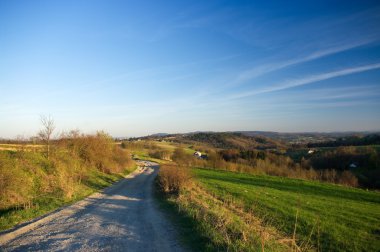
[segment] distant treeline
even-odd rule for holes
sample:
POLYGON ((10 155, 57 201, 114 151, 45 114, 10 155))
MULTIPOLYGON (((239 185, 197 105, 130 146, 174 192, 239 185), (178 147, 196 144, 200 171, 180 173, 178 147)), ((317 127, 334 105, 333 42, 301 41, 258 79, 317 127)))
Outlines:
POLYGON ((339 138, 333 141, 329 141, 314 143, 310 143, 306 145, 310 148, 319 147, 329 147, 350 146, 357 146, 376 145, 380 145, 380 134, 370 134, 372 135, 360 136, 351 136, 339 138))
POLYGON ((6 139, 0 138, 0 144, 33 144, 39 141, 40 140, 36 138, 35 140, 31 139, 26 139, 22 137, 18 137, 20 138, 12 139, 6 139))
POLYGON ((380 158, 378 150, 376 148, 369 146, 362 147, 348 146, 343 146, 330 150, 317 152, 302 159, 300 163, 304 166, 309 166, 318 170, 333 169, 337 171, 342 171, 349 170, 355 174, 358 179, 359 184, 364 187, 380 189, 380 158))

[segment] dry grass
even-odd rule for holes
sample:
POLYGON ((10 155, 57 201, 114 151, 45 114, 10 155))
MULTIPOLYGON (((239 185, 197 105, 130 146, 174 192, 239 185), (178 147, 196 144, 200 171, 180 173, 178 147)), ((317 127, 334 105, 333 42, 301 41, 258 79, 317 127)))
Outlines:
POLYGON ((44 148, 44 145, 34 144, 0 144, 0 150, 18 151, 20 150, 25 151, 32 151, 39 150, 44 148))
POLYGON ((294 243, 294 239, 285 237, 273 228, 264 225, 260 219, 255 217, 254 213, 246 212, 240 203, 235 201, 232 197, 227 197, 222 200, 218 199, 195 183, 188 183, 182 190, 178 198, 172 198, 178 206, 180 212, 189 215, 199 223, 200 232, 206 235, 210 241, 208 250, 237 251, 290 251, 294 243))

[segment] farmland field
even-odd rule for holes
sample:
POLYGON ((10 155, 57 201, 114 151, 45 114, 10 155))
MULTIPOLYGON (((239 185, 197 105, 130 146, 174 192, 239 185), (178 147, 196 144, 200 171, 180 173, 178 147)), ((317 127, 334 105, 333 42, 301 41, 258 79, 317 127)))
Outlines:
POLYGON ((311 243, 315 249, 326 251, 377 251, 380 247, 380 194, 376 192, 344 187, 331 184, 269 176, 258 176, 222 171, 199 169, 192 170, 203 187, 219 198, 225 198, 230 197, 249 211, 263 220, 268 225, 273 226, 289 237, 295 232, 298 243, 311 243))
POLYGON ((32 150, 36 150, 44 148, 44 146, 39 144, 0 144, 0 150, 8 150, 12 151, 23 150, 27 150, 31 151, 32 150))
POLYGON ((190 148, 183 144, 174 143, 166 142, 155 142, 155 144, 159 147, 163 149, 168 150, 172 152, 177 148, 182 148, 185 152, 189 154, 193 154, 194 152, 194 150, 190 148))

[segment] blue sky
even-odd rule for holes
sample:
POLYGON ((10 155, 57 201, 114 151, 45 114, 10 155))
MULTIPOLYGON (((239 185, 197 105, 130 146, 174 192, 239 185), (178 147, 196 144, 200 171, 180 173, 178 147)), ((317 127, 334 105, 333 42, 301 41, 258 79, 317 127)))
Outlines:
POLYGON ((380 4, 376 1, 253 1, 57 1, 0 1, 0 137, 32 136, 39 130, 39 115, 51 115, 55 119, 57 131, 77 129, 90 133, 103 129, 114 136, 137 136, 160 132, 176 133, 203 130, 221 131, 244 130, 259 130, 289 132, 310 131, 351 131, 380 130, 380 4))

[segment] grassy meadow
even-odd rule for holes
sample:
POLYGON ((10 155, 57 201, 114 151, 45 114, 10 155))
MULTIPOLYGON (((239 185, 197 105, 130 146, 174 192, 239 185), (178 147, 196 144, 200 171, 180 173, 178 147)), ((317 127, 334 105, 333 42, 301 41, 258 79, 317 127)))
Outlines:
POLYGON ((217 198, 224 200, 229 199, 237 205, 241 205, 245 210, 260 218, 267 225, 272 226, 289 237, 295 235, 298 244, 304 244, 309 243, 315 249, 319 251, 376 251, 380 246, 380 193, 319 182, 268 176, 260 176, 229 172, 203 169, 193 169, 194 174, 204 188, 217 198))

